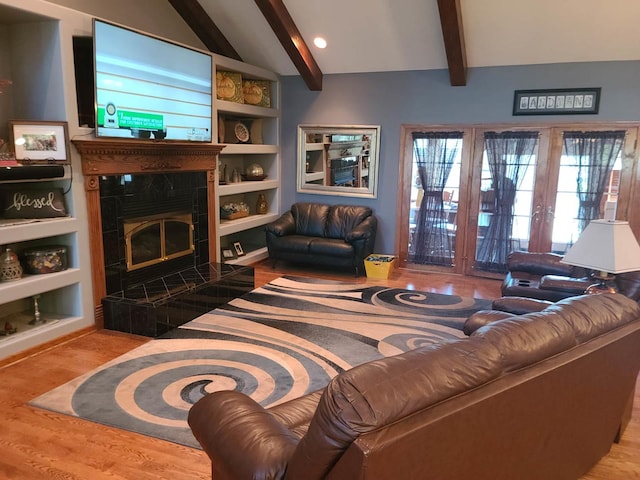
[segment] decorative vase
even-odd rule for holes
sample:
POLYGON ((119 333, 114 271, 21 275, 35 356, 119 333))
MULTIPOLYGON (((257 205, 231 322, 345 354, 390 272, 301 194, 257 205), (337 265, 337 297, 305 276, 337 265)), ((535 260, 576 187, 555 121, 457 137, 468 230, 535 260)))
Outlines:
POLYGON ((226 170, 226 164, 224 164, 219 167, 218 177, 219 175, 219 184, 224 184, 228 183, 228 178, 226 170))
POLYGON ((17 255, 8 248, 0 256, 0 282, 6 282, 21 279, 23 271, 17 255))
POLYGON ((268 204, 266 198, 264 194, 261 193, 258 195, 258 199, 256 205, 256 213, 259 214, 266 214, 268 211, 268 204))

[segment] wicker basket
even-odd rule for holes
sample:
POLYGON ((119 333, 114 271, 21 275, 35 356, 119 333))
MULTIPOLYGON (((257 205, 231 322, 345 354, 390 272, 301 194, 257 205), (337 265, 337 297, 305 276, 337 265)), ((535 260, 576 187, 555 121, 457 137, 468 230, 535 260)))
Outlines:
POLYGON ((247 211, 237 211, 239 212, 235 212, 227 214, 221 212, 221 218, 223 219, 232 220, 241 218, 249 216, 249 212, 247 211))

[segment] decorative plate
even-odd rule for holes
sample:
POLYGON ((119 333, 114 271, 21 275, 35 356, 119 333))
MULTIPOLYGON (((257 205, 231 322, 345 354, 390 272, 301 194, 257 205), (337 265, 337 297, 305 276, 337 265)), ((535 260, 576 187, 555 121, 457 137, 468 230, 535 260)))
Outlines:
POLYGON ((234 126, 234 132, 235 136, 238 140, 239 141, 244 143, 249 141, 250 135, 249 130, 246 125, 240 122, 237 122, 234 126))

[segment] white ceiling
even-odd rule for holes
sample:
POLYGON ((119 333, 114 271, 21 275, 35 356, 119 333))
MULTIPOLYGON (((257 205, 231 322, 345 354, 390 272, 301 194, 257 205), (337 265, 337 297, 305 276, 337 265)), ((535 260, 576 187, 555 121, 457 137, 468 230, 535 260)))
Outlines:
MULTIPOLYGON (((498 66, 591 61, 640 60, 640 0, 460 0, 468 67, 498 66)), ((447 68, 446 60, 436 0, 283 0, 324 74, 433 69, 447 68), (329 46, 324 50, 317 49, 312 42, 315 35, 325 35, 329 46)), ((245 62, 265 67, 282 75, 297 75, 297 71, 253 0, 197 0, 245 62)))

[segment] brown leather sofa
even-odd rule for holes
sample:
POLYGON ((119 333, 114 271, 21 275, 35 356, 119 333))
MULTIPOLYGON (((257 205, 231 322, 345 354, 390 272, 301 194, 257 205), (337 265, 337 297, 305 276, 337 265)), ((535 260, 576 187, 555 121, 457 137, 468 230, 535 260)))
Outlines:
MULTIPOLYGON (((561 263, 563 256, 551 253, 513 252, 508 255, 507 263, 508 271, 501 287, 502 296, 517 296, 552 301, 556 301, 569 297, 583 294, 588 286, 596 282, 590 276, 590 270, 561 263)), ((614 282, 620 292, 636 300, 640 300, 640 272, 630 272, 615 276, 614 282)))
POLYGON ((370 208, 365 206, 331 205, 315 203, 295 203, 288 212, 284 213, 280 218, 266 226, 266 240, 269 256, 273 261, 282 260, 293 262, 338 267, 347 267, 355 269, 356 276, 363 271, 364 259, 373 252, 377 229, 377 220, 370 208))
POLYGON ((470 479, 479 480, 576 479, 590 469, 609 450, 631 410, 635 383, 640 369, 640 305, 621 294, 571 297, 534 313, 506 318, 480 327, 467 338, 446 342, 360 365, 335 377, 324 390, 266 410, 241 392, 227 391, 212 393, 199 400, 189 412, 191 430, 211 459, 214 480, 269 479, 470 479))

